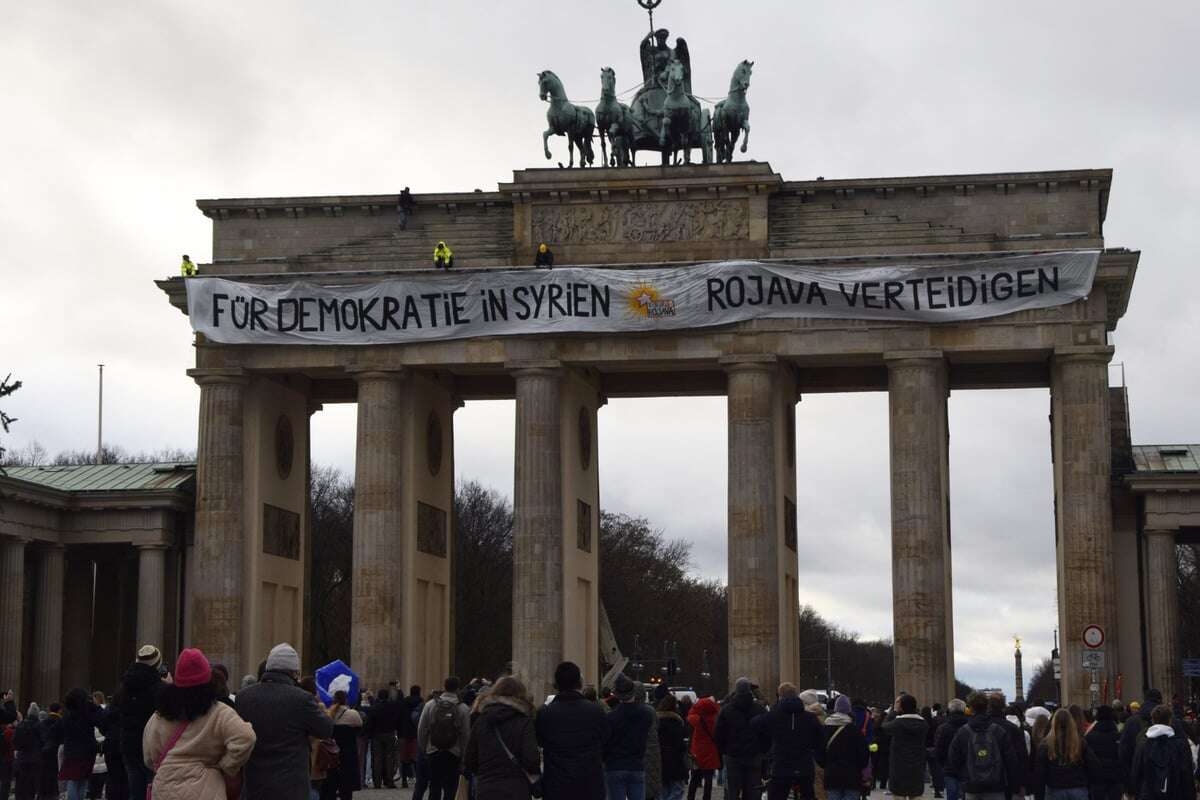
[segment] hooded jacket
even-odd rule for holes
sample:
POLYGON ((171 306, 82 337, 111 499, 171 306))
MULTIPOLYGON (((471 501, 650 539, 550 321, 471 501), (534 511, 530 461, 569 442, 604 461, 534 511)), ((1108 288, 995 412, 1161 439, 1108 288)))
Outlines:
POLYGON ((950 762, 950 747, 958 731, 967 723, 968 719, 964 711, 951 711, 948 715, 945 723, 939 726, 934 740, 934 757, 943 768, 945 776, 955 778, 962 777, 950 762))
POLYGON ((826 719, 823 728, 823 743, 819 751, 815 754, 818 762, 824 769, 824 785, 827 790, 837 790, 860 791, 862 786, 863 771, 869 762, 868 745, 859 725, 850 717, 841 713, 834 713, 826 719))
POLYGON ((321 708, 315 697, 303 689, 286 673, 268 670, 259 682, 242 690, 237 697, 238 713, 253 726, 257 740, 244 772, 245 800, 306 800, 310 783, 310 738, 324 739, 333 736, 333 722, 321 708))
POLYGON ((1141 800, 1160 797, 1162 788, 1155 777, 1160 770, 1156 765, 1162 765, 1168 774, 1166 785, 1166 796, 1174 800, 1195 800, 1196 796, 1190 747, 1185 736, 1178 736, 1171 725, 1154 724, 1148 727, 1143 741, 1138 745, 1132 765, 1131 782, 1136 788, 1136 796, 1141 800))
POLYGON ((686 759, 687 748, 686 733, 686 723, 677 713, 659 711, 658 716, 658 737, 662 768, 661 777, 664 784, 687 781, 688 777, 688 769, 686 759))
POLYGON ((603 762, 605 771, 645 771, 645 759, 647 740, 650 729, 655 723, 655 713, 649 706, 639 702, 620 702, 607 716, 608 730, 603 750, 603 762))
MULTIPOLYGON (((223 800, 226 795, 223 774, 232 775, 245 764, 255 746, 255 729, 225 704, 215 702, 207 712, 189 723, 165 757, 153 779, 153 800, 223 800)), ((146 766, 152 770, 160 756, 182 723, 162 717, 155 713, 145 728, 142 747, 146 766)))
POLYGON ((1098 769, 1096 774, 1091 776, 1091 786, 1097 786, 1126 783, 1120 757, 1120 733, 1115 720, 1100 720, 1095 723, 1085 737, 1086 744, 1095 756, 1098 769))
POLYGON ((546 800, 566 800, 573 797, 582 800, 603 800, 605 793, 602 754, 608 725, 605 711, 600 704, 588 701, 577 690, 559 692, 551 703, 540 709, 535 718, 535 728, 538 740, 543 749, 544 767, 543 787, 546 800))
MULTIPOLYGON (((771 757, 771 770, 773 778, 808 778, 815 774, 814 759, 823 759, 825 750, 825 737, 820 721, 804 707, 803 701, 793 696, 781 700, 768 712, 757 717, 752 724, 758 731, 759 751, 769 750, 771 757)), ((849 717, 843 714, 843 719, 849 724, 849 717)))
POLYGON ((721 755, 714 738, 716 722, 719 714, 720 708, 712 697, 704 697, 696 702, 689 713, 688 720, 693 730, 690 747, 691 754, 696 760, 697 770, 718 770, 721 765, 721 755))
POLYGON ((122 679, 118 714, 119 721, 121 751, 123 755, 140 759, 142 752, 143 731, 148 721, 155 711, 157 693, 163 684, 156 667, 140 662, 135 662, 127 670, 122 679))
POLYGON ((891 737, 888 787, 894 796, 915 797, 923 795, 925 787, 924 778, 927 755, 925 744, 928 723, 918 714, 897 715, 893 710, 880 728, 891 737))
POLYGON ((1025 763, 1020 757, 1011 736, 995 718, 982 715, 969 718, 965 725, 959 727, 950 745, 948 756, 947 775, 952 773, 961 780, 963 793, 1004 793, 1012 795, 1019 794, 1019 790, 1026 777, 1025 763), (1004 773, 1003 780, 997 785, 982 784, 970 778, 970 763, 975 738, 985 733, 992 727, 1001 750, 1000 754, 1004 773))
POLYGON ((540 757, 534 723, 534 711, 529 702, 521 698, 490 695, 480 698, 477 717, 472 725, 462 764, 475 778, 477 800, 523 800, 530 797, 530 783, 527 775, 540 773, 540 757), (512 755, 510 759, 505 746, 512 755))
POLYGON ((749 693, 734 694, 734 698, 720 710, 714 732, 714 740, 720 753, 723 757, 743 762, 754 761, 760 756, 764 749, 752 724, 756 718, 766 713, 765 709, 755 701, 753 695, 749 693))

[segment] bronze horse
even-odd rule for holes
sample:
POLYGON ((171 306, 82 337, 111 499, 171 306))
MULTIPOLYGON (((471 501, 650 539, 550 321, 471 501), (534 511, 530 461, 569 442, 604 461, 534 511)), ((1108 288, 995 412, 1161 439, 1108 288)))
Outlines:
POLYGON ((592 110, 586 107, 572 104, 568 100, 561 80, 550 70, 539 72, 539 98, 544 101, 550 97, 550 107, 547 112, 548 129, 543 133, 544 154, 547 160, 552 158, 548 145, 548 140, 551 135, 564 135, 568 138, 569 148, 569 159, 568 168, 574 166, 574 151, 577 146, 580 153, 580 167, 585 167, 594 163, 594 153, 591 141, 596 123, 592 110))

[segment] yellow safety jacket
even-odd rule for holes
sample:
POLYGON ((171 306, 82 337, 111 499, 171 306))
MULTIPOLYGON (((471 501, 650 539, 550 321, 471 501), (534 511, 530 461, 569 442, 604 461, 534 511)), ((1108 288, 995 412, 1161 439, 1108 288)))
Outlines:
POLYGON ((448 260, 452 255, 452 249, 447 245, 443 246, 439 246, 435 247, 433 254, 434 259, 442 258, 448 260))
POLYGON ((182 277, 188 277, 196 275, 196 268, 194 263, 189 260, 183 260, 180 267, 182 277))

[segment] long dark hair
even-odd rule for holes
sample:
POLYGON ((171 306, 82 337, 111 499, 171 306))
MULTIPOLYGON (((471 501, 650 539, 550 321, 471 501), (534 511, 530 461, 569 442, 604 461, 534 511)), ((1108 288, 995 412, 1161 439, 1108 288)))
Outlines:
POLYGON ((210 682, 196 686, 183 688, 173 684, 164 684, 157 693, 156 710, 161 717, 171 721, 192 721, 206 714, 216 701, 216 694, 213 686, 210 682))
POLYGON ((76 687, 70 690, 65 697, 63 704, 66 712, 72 715, 78 714, 84 711, 90 699, 86 689, 76 687))

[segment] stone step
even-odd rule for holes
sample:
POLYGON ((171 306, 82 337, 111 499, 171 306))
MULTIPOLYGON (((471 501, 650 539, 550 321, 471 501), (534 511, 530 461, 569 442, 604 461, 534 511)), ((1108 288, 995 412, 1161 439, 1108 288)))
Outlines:
POLYGON ((863 235, 823 234, 806 236, 786 237, 770 236, 768 246, 775 247, 804 246, 825 246, 894 243, 925 243, 938 244, 991 239, 991 235, 981 236, 939 231, 926 231, 928 232, 880 233, 863 235))
POLYGON ((869 216, 865 210, 859 209, 821 209, 809 210, 803 207, 795 209, 770 209, 769 218, 857 218, 869 216))
POLYGON ((905 222, 870 219, 861 222, 849 223, 842 222, 834 223, 788 223, 771 225, 769 229, 773 232, 802 233, 846 232, 851 233, 861 231, 883 231, 944 230, 957 232, 962 229, 948 226, 937 226, 924 222, 905 222))
MULTIPOLYGON (((355 271, 414 270, 431 269, 431 260, 427 258, 377 258, 372 260, 347 262, 339 260, 328 260, 319 261, 305 259, 300 262, 307 271, 320 272, 322 266, 328 266, 330 271, 340 271, 349 269, 355 271)), ((512 266, 512 255, 476 256, 459 258, 455 256, 455 269, 506 268, 512 266)))

